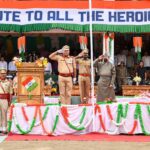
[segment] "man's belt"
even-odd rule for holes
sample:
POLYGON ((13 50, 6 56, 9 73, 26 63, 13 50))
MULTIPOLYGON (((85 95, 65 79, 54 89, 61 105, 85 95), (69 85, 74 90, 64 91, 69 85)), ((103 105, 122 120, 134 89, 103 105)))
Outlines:
POLYGON ((81 76, 88 77, 89 76, 90 77, 92 75, 88 74, 78 74, 81 76))
POLYGON ((1 99, 5 99, 9 100, 10 98, 10 94, 0 94, 0 99, 3 100, 1 99))
POLYGON ((60 76, 67 77, 72 77, 73 75, 73 73, 59 73, 60 76))

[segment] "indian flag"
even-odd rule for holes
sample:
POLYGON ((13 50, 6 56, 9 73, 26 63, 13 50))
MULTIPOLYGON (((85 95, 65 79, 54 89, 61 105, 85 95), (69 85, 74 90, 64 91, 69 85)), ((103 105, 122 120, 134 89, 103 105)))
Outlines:
POLYGON ((137 53, 138 62, 139 61, 142 59, 141 56, 142 40, 142 37, 133 37, 133 44, 135 48, 135 52, 137 53))
POLYGON ((22 83, 22 84, 26 89, 29 93, 30 92, 35 89, 38 85, 36 81, 34 80, 32 76, 30 76, 26 78, 22 83))
POLYGON ((18 38, 18 47, 19 53, 23 61, 25 58, 24 54, 25 52, 25 45, 26 43, 25 36, 22 36, 18 38))
POLYGON ((87 42, 88 40, 86 36, 79 36, 79 39, 80 47, 82 50, 87 49, 87 42))

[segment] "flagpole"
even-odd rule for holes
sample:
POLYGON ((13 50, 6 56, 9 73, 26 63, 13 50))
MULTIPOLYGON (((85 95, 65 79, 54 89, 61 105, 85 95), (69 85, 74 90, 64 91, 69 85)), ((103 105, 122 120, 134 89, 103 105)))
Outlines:
POLYGON ((92 23, 92 0, 87 1, 89 2, 89 14, 90 28, 90 46, 91 58, 90 56, 91 62, 91 98, 93 109, 93 131, 95 131, 95 127, 94 114, 95 116, 94 111, 94 103, 95 105, 94 98, 94 74, 93 59, 93 38, 92 23))
MULTIPOLYGON (((92 0, 89 0, 89 13, 90 27, 90 46, 91 58, 90 56, 91 60, 91 97, 94 98, 94 74, 93 59, 93 38, 92 23, 92 0)), ((91 102, 94 103, 94 101, 91 102)))

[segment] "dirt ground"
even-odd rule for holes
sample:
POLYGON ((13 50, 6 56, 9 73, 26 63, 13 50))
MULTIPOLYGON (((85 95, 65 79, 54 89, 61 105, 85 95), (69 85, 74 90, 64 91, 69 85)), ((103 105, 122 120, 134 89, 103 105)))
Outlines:
POLYGON ((150 150, 150 143, 146 142, 139 143, 135 142, 110 142, 86 141, 48 141, 6 141, 0 144, 0 150, 150 150))

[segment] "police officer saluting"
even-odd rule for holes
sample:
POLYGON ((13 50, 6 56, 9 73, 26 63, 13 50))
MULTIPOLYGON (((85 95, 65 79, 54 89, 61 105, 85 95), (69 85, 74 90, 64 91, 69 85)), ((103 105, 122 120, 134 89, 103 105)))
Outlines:
POLYGON ((4 134, 7 134, 7 114, 8 104, 10 103, 11 97, 12 91, 13 93, 12 87, 12 83, 7 79, 6 78, 7 73, 6 69, 2 68, 0 68, 0 112, 1 110, 0 117, 0 132, 4 134))
POLYGON ((77 56, 76 57, 76 63, 79 64, 79 86, 81 101, 83 103, 88 103, 90 91, 90 68, 91 62, 89 58, 88 57, 88 51, 89 50, 85 49, 77 56))
POLYGON ((49 55, 49 58, 52 60, 58 61, 58 62, 59 82, 60 99, 62 104, 70 104, 71 98, 72 86, 73 88, 72 78, 73 76, 73 81, 75 84, 76 80, 76 67, 75 58, 69 55, 70 53, 70 47, 67 45, 66 45, 62 47, 62 49, 56 51, 49 55))

